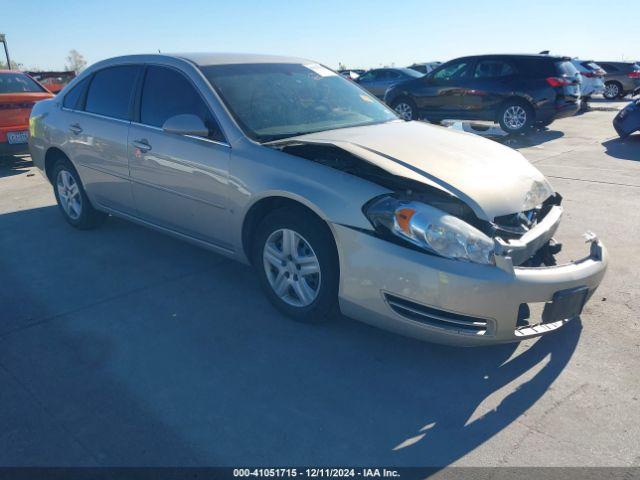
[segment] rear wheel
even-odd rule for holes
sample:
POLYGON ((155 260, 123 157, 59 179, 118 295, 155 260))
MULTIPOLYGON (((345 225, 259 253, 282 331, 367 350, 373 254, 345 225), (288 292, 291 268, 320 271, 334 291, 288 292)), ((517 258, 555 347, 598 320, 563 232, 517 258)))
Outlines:
POLYGON ((103 222, 107 215, 93 208, 85 192, 78 174, 75 169, 69 161, 65 159, 60 159, 55 165, 52 172, 52 178, 55 196, 61 212, 68 223, 79 229, 89 229, 94 228, 103 222))
POLYGON ((502 108, 499 114, 498 120, 501 127, 505 132, 513 134, 521 133, 529 129, 533 123, 534 117, 533 111, 531 107, 523 102, 519 101, 508 101, 502 108))
POLYGON ((330 230, 321 220, 303 209, 281 209, 273 212, 266 217, 258 228, 253 244, 252 261, 259 274, 262 286, 271 303, 284 314, 297 321, 309 323, 315 323, 327 320, 337 311, 337 301, 339 277, 339 268, 337 252, 330 230))
POLYGON ((409 121, 417 119, 417 108, 414 102, 410 99, 405 97, 401 97, 393 102, 392 107, 400 117, 404 120, 409 121))
POLYGON ((613 100, 619 97, 622 93, 622 89, 621 85, 617 82, 613 81, 605 82, 605 88, 603 93, 603 97, 609 100, 613 100))

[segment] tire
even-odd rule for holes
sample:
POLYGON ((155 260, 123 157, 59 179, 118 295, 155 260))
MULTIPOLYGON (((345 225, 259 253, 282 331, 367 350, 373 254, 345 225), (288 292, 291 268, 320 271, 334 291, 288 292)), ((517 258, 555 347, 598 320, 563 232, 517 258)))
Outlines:
POLYGON ((417 106, 414 101, 407 97, 401 97, 395 100, 392 104, 393 110, 404 120, 409 121, 413 120, 417 120, 418 116, 417 106))
POLYGON ((516 100, 512 100, 505 103, 499 112, 498 121, 502 129, 509 134, 518 134, 526 131, 534 124, 534 113, 531 106, 522 101, 516 100))
POLYGON ((621 84, 615 81, 609 81, 605 83, 605 89, 603 93, 603 97, 608 100, 613 100, 619 97, 623 92, 621 84))
POLYGON ((58 206, 66 221, 75 228, 85 230, 94 228, 100 225, 105 219, 107 215, 97 210, 91 205, 77 172, 68 159, 60 159, 55 164, 52 171, 52 180, 54 192, 58 206))
POLYGON ((271 303, 284 314, 294 320, 306 323, 318 323, 329 320, 338 310, 339 263, 334 239, 327 225, 319 219, 301 208, 285 208, 274 211, 267 215, 258 227, 252 243, 252 262, 258 273, 262 287, 271 303), (318 273, 299 274, 304 268, 312 272, 316 268, 318 273), (295 251, 291 248, 284 245, 295 245, 295 251))

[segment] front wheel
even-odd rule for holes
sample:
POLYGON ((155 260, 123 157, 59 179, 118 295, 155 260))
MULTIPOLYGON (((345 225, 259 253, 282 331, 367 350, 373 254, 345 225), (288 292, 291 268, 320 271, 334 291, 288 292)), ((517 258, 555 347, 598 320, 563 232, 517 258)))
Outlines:
POLYGON ((401 118, 406 121, 417 120, 417 108, 415 104, 412 100, 408 98, 403 97, 393 102, 392 107, 401 118))
POLYGON ((339 274, 338 256, 331 232, 321 220, 302 209, 281 209, 273 212, 267 216, 259 226, 253 245, 252 261, 260 277, 262 286, 268 298, 277 309, 294 320, 309 323, 315 323, 327 320, 337 309, 339 274))
POLYGON ((512 134, 517 134, 526 131, 533 124, 534 116, 531 107, 521 102, 509 102, 503 106, 499 114, 498 120, 501 127, 505 132, 512 134))

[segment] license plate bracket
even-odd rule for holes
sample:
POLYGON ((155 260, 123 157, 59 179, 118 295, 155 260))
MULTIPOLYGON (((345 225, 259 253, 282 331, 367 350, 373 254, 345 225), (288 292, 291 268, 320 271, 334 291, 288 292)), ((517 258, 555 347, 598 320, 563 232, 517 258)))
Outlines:
POLYGON ((574 318, 580 315, 587 300, 589 289, 585 286, 558 291, 554 293, 551 302, 545 305, 542 315, 543 322, 552 322, 574 318))
POLYGON ((7 142, 10 144, 24 144, 28 142, 28 137, 29 131, 17 131, 15 132, 7 132, 7 142))

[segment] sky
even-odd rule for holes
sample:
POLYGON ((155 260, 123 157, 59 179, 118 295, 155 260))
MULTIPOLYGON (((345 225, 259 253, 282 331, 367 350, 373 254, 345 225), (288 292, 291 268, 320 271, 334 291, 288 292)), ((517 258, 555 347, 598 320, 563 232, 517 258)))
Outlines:
POLYGON ((405 66, 416 62, 443 61, 464 55, 486 53, 535 53, 548 49, 552 53, 597 60, 640 60, 640 34, 637 0, 510 0, 385 0, 263 0, 170 0, 56 0, 0 0, 0 33, 6 34, 12 60, 21 63, 23 69, 63 69, 69 51, 76 48, 90 64, 114 56, 137 53, 215 51, 281 54, 309 58, 333 68, 340 62, 350 68, 368 68, 385 65, 405 66))

